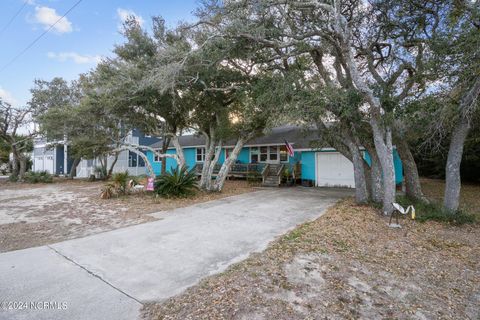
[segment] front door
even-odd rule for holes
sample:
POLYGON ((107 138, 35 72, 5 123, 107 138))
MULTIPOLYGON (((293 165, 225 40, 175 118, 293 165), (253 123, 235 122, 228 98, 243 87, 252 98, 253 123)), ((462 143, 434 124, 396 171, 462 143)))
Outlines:
POLYGON ((260 148, 260 162, 275 164, 276 164, 280 163, 279 154, 279 147, 277 146, 263 146, 261 147, 260 148))

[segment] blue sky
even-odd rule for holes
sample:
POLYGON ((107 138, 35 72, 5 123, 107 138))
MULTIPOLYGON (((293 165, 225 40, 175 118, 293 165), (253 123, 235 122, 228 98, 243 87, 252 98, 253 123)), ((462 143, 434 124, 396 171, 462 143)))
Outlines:
MULTIPOLYGON (((81 73, 85 72, 94 67, 101 57, 110 56, 114 45, 123 42, 119 29, 122 19, 131 14, 136 15, 146 29, 151 30, 151 16, 160 15, 164 17, 168 26, 174 27, 179 21, 192 21, 194 18, 192 13, 197 5, 197 0, 183 0, 179 1, 159 0, 146 0, 142 1, 126 0, 105 1, 95 0, 84 0, 49 32, 24 54, 0 73, 0 97, 14 105, 20 106, 26 103, 30 97, 30 89, 35 78, 49 80, 56 76, 61 76, 68 80, 73 80, 81 73)), ((0 0, 0 70, 5 65, 79 0, 0 0), (22 6, 25 1, 28 3, 7 29, 1 32, 7 23, 22 6)))

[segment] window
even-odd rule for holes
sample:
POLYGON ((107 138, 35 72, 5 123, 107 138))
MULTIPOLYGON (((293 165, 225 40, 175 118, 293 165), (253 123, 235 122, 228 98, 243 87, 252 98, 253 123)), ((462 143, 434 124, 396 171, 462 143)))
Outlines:
POLYGON ((87 167, 92 167, 93 165, 93 159, 88 159, 87 162, 87 167))
POLYGON ((204 162, 205 160, 205 148, 196 148, 196 162, 204 162))
POLYGON ((269 160, 273 161, 277 161, 278 159, 278 147, 276 146, 270 146, 269 149, 269 160))
POLYGON ((285 145, 281 146, 280 147, 280 161, 282 162, 286 162, 288 161, 288 157, 289 157, 287 149, 285 145))
POLYGON ((161 162, 161 160, 162 162, 161 157, 159 157, 159 156, 155 154, 154 157, 154 162, 161 162))
POLYGON ((129 151, 128 166, 131 167, 137 167, 137 154, 131 151, 129 151))
POLYGON ((253 163, 258 163, 259 161, 259 151, 258 147, 251 147, 250 150, 250 162, 253 163))
POLYGON ((138 159, 138 167, 145 167, 145 162, 143 158, 139 156, 138 159))
POLYGON ((288 162, 288 154, 286 146, 281 146, 273 145, 275 146, 270 146, 252 147, 250 153, 250 159, 252 163, 259 162, 263 162, 261 163, 267 162, 271 163, 288 162))
POLYGON ((260 147, 260 162, 266 162, 268 158, 268 147, 260 147))

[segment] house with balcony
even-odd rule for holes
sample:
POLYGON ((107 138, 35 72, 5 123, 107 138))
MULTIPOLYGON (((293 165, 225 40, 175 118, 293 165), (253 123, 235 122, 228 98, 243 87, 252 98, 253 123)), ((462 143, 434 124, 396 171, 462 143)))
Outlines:
MULTIPOLYGON (((68 144, 64 141, 60 140, 52 141, 48 141, 42 137, 34 141, 33 158, 33 171, 46 171, 54 175, 68 175, 72 169, 73 159, 68 152, 68 144)), ((122 172, 127 171, 132 175, 142 175, 146 173, 144 160, 136 153, 127 150, 119 152, 117 161, 116 161, 113 172, 122 172)), ((134 129, 125 136, 125 141, 130 144, 151 145, 161 140, 159 138, 150 136, 143 134, 140 130, 134 129)), ((95 173, 95 169, 100 166, 100 159, 96 158, 92 159, 82 159, 78 165, 76 177, 82 178, 86 178, 95 173)), ((113 156, 107 157, 107 168, 115 161, 113 156)))

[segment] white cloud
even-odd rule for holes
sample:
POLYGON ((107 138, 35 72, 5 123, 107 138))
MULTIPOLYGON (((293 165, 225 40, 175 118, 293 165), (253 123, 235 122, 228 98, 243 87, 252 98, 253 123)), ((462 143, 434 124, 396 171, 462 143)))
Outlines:
POLYGON ((77 64, 94 64, 99 63, 102 59, 103 58, 99 55, 84 55, 74 52, 61 52, 57 53, 53 52, 48 52, 46 57, 53 59, 63 62, 70 60, 77 64))
MULTIPOLYGON (((55 22, 61 18, 61 16, 57 14, 55 9, 44 6, 37 6, 35 9, 35 22, 39 23, 43 25, 44 29, 50 28, 55 22)), ((72 27, 72 23, 65 16, 52 28, 59 33, 65 33, 72 32, 73 28, 72 27)))
POLYGON ((8 103, 12 105, 14 105, 18 104, 18 102, 13 96, 10 92, 4 89, 0 86, 0 97, 3 101, 8 103))
POLYGON ((134 19, 138 22, 140 26, 144 26, 143 25, 145 21, 141 16, 137 14, 132 10, 125 9, 121 8, 117 8, 117 14, 122 23, 126 21, 129 17, 134 17, 134 19))

